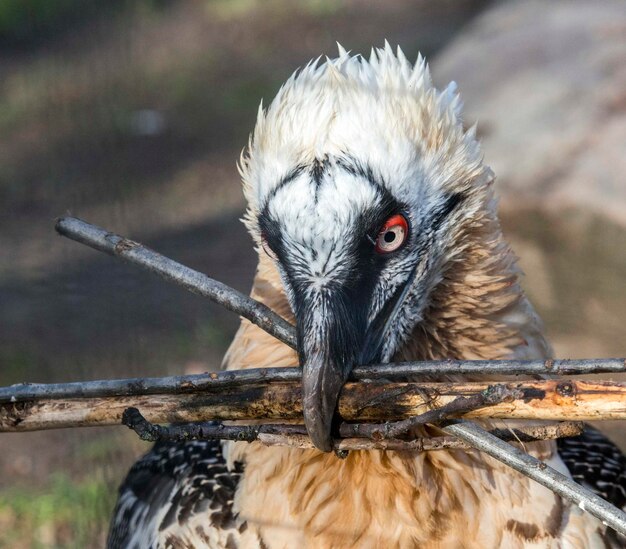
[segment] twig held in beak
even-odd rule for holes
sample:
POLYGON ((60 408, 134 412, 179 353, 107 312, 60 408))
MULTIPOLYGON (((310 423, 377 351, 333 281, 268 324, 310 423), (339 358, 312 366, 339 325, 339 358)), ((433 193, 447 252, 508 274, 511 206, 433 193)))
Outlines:
POLYGON ((411 431, 417 427, 428 423, 435 424, 456 415, 459 415, 482 408, 523 397, 523 393, 519 389, 511 388, 504 384, 491 385, 479 393, 466 397, 460 396, 443 406, 429 410, 416 416, 400 421, 381 424, 372 424, 368 423, 352 424, 343 423, 340 427, 340 433, 342 437, 350 436, 370 438, 375 440, 396 439, 401 438, 406 435, 411 435, 411 431))
MULTIPOLYGON (((136 408, 127 408, 123 414, 122 423, 135 432, 144 441, 225 440, 247 442, 260 442, 266 445, 286 446, 307 449, 316 449, 307 433, 304 425, 279 424, 229 425, 217 422, 207 422, 177 425, 163 426, 149 422, 136 408)), ((335 439, 333 449, 340 452, 358 450, 423 451, 430 451, 448 449, 472 449, 470 445, 452 436, 440 436, 436 437, 417 437, 411 440, 371 440, 366 438, 350 437, 335 439)), ((584 424, 580 422, 559 422, 550 424, 525 426, 512 429, 495 429, 489 432, 503 440, 518 442, 529 442, 576 436, 580 435, 584 430, 584 424)))

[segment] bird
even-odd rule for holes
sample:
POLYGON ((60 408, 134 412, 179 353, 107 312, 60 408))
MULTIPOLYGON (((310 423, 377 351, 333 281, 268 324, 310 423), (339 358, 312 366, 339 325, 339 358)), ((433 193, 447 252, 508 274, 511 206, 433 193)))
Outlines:
MULTIPOLYGON (((476 128, 464 126, 461 101, 455 82, 440 90, 434 86, 427 63, 421 54, 414 64, 387 42, 367 57, 340 49, 336 58, 317 58, 293 73, 266 109, 261 103, 254 130, 239 163, 247 209, 243 219, 260 258, 250 295, 296 325, 298 353, 243 319, 224 360, 224 369, 301 365, 304 424, 316 449, 264 446, 258 443, 205 441, 159 442, 133 466, 119 490, 107 547, 152 548, 381 548, 534 548, 623 546, 624 541, 599 521, 542 486, 477 451, 454 449, 425 452, 353 451, 343 460, 332 452, 333 418, 340 390, 355 365, 411 360, 466 359, 531 359, 551 357, 552 352, 541 321, 521 287, 521 271, 499 223, 493 173, 483 159, 476 128)), ((544 441, 524 444, 525 450, 624 508, 626 501, 626 456, 597 430, 587 430, 582 436, 562 442, 544 441)))

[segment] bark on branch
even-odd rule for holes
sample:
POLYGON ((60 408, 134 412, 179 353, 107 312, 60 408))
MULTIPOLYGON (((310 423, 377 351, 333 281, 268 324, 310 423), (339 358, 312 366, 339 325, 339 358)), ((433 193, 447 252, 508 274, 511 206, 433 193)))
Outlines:
MULTIPOLYGON (((37 383, 22 383, 0 388, 0 403, 29 401, 41 398, 56 399, 162 394, 179 394, 275 382, 299 382, 302 370, 298 367, 278 367, 231 371, 222 371, 210 373, 152 378, 140 378, 45 384, 37 383)), ((491 376, 540 375, 571 375, 626 372, 626 358, 611 358, 613 359, 522 360, 467 361, 457 360, 409 362, 361 366, 354 369, 349 378, 354 381, 365 380, 413 381, 443 378, 452 375, 481 375, 487 379, 491 376)))
MULTIPOLYGON (((21 431, 86 426, 119 425, 125 409, 131 407, 139 408, 149 421, 155 423, 170 423, 215 420, 294 420, 302 417, 301 386, 298 382, 252 383, 239 386, 175 394, 126 395, 109 397, 58 399, 41 398, 0 404, 0 432, 21 431)), ((555 380, 507 382, 506 386, 515 398, 463 414, 459 409, 454 417, 549 420, 579 420, 626 419, 626 382, 568 380, 555 380)), ((426 413, 432 422, 438 413, 433 407, 447 406, 459 397, 471 397, 487 389, 491 384, 484 382, 387 383, 382 381, 347 383, 340 394, 337 416, 343 421, 358 422, 399 421, 426 413)))
MULTIPOLYGON (((221 440, 252 442, 258 441, 266 445, 278 445, 309 449, 315 448, 308 435, 304 425, 282 424, 228 425, 215 422, 204 422, 191 424, 164 426, 151 423, 135 408, 127 408, 123 414, 122 423, 138 434, 141 439, 147 441, 221 440)), ((447 449, 469 449, 471 446, 455 437, 446 436, 424 437, 416 437, 410 440, 385 439, 377 440, 369 440, 359 437, 343 437, 343 433, 350 433, 348 425, 339 429, 342 437, 334 440, 334 451, 369 450, 419 451, 429 451, 447 449)), ((559 422, 550 424, 532 425, 508 429, 495 429, 489 432, 503 440, 523 443, 577 436, 584 432, 584 424, 580 422, 559 422)))
POLYGON ((491 385, 479 392, 469 396, 459 396, 443 405, 403 420, 381 424, 345 424, 345 428, 352 436, 370 438, 375 440, 396 439, 406 436, 413 438, 412 431, 418 427, 428 423, 438 423, 447 418, 473 412, 485 407, 492 407, 503 402, 512 402, 516 399, 524 399, 524 391, 518 388, 513 388, 503 384, 491 385))

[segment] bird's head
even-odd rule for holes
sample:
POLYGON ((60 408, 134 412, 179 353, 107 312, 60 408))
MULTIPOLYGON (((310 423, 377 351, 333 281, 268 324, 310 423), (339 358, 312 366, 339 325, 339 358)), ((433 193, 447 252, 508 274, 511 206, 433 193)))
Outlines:
POLYGON ((312 62, 285 83, 267 110, 260 109, 257 124, 241 163, 248 208, 246 222, 261 252, 269 255, 275 262, 296 320, 300 360, 303 371, 304 422, 315 445, 323 451, 331 450, 331 423, 340 390, 354 365, 389 361, 421 321, 431 293, 462 248, 463 226, 489 206, 491 172, 484 166, 473 130, 464 131, 460 117, 460 103, 453 83, 441 93, 434 88, 422 57, 412 66, 399 49, 395 54, 389 46, 373 51, 369 60, 340 51, 338 59, 312 62))

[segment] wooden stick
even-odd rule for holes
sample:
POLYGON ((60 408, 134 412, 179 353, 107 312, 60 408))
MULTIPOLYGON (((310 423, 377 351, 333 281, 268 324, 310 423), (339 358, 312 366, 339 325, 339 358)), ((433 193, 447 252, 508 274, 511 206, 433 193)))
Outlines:
POLYGON ((501 440, 486 431, 477 425, 470 422, 461 422, 445 427, 444 431, 459 438, 472 446, 545 486, 563 498, 576 504, 583 510, 591 514, 621 534, 626 536, 626 513, 606 501, 591 491, 536 458, 501 440))
POLYGON ((475 394, 467 396, 458 396, 446 404, 431 409, 422 413, 403 420, 381 424, 363 423, 346 424, 342 425, 352 436, 370 438, 376 440, 397 439, 410 434, 415 428, 428 423, 438 423, 447 418, 470 413, 485 407, 491 407, 502 402, 512 402, 516 399, 525 398, 522 390, 509 387, 503 384, 489 386, 485 389, 475 394))
MULTIPOLYGON (((120 424, 123 411, 130 407, 137 407, 152 423, 167 423, 220 420, 299 419, 302 413, 300 382, 291 382, 228 388, 220 391, 198 392, 175 395, 118 396, 101 398, 47 399, 0 404, 0 432, 23 431, 71 427, 120 424)), ((553 380, 533 381, 507 382, 507 387, 517 392, 518 398, 467 413, 464 418, 482 418, 562 420, 579 420, 626 419, 626 382, 571 380, 563 381, 553 380)), ((468 397, 487 389, 490 384, 482 382, 446 383, 408 383, 355 382, 346 384, 340 396, 337 415, 344 421, 393 421, 405 419, 427 412, 434 406, 445 406, 458 397, 468 397)))
MULTIPOLYGON (((381 440, 374 440, 363 438, 345 438, 335 439, 333 448, 334 452, 367 451, 375 450, 382 451, 404 451, 417 452, 458 449, 463 450, 475 449, 472 445, 460 439, 456 436, 437 436, 433 437, 417 437, 410 440, 385 439, 381 440)), ((527 426, 513 429, 509 431, 498 429, 487 431, 502 440, 512 442, 536 442, 542 440, 550 440, 580 435, 584 430, 583 424, 579 422, 561 422, 550 425, 534 426, 527 426)), ((316 449, 307 434, 294 434, 287 438, 283 437, 279 434, 265 434, 261 433, 258 440, 265 445, 278 445, 304 449, 316 449)))
POLYGON ((293 326, 266 306, 224 284, 164 256, 138 243, 76 218, 67 217, 58 219, 55 227, 58 233, 98 250, 121 258, 128 262, 142 267, 177 285, 181 286, 192 292, 207 298, 246 318, 291 347, 296 348, 296 340, 293 326))
MULTIPOLYGON (((148 422, 136 408, 129 408, 123 414, 122 423, 138 434, 143 441, 222 440, 253 442, 257 441, 267 445, 277 445, 308 449, 316 449, 307 434, 305 425, 281 424, 228 425, 214 422, 205 422, 193 424, 175 425, 164 427, 148 422)), ((424 451, 448 449, 470 449, 471 446, 455 437, 437 436, 435 437, 417 437, 409 441, 388 439, 382 440, 370 440, 363 438, 340 438, 334 440, 334 451, 365 450, 424 451)), ((511 429, 495 429, 489 432, 503 440, 518 442, 533 442, 580 435, 584 430, 584 424, 580 422, 558 422, 558 423, 524 426, 511 429)))
MULTIPOLYGON (((301 377, 301 369, 297 367, 278 367, 231 371, 223 371, 201 374, 147 378, 137 378, 47 384, 33 383, 17 384, 0 388, 0 403, 29 401, 41 398, 54 399, 162 394, 178 394, 276 382, 298 382, 301 377)), ((554 360, 526 360, 466 361, 456 360, 411 362, 360 366, 354 369, 350 376, 351 380, 373 380, 402 381, 444 377, 452 375, 510 376, 519 375, 571 375, 626 372, 625 358, 608 359, 554 360)))

